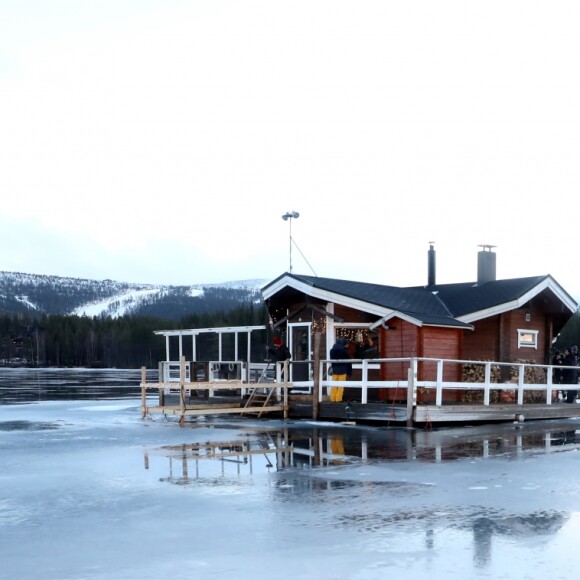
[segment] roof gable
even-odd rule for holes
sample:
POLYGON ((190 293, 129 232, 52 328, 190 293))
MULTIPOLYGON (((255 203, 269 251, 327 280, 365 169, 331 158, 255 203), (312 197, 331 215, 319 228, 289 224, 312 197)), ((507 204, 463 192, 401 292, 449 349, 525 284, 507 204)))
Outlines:
POLYGON ((468 287, 462 288, 459 292, 450 285, 438 287, 438 293, 456 318, 463 321, 471 322, 519 308, 543 292, 549 291, 561 307, 567 309, 572 313, 579 307, 566 291, 549 275, 541 276, 491 281, 478 286, 474 284, 468 287))
POLYGON ((350 307, 379 316, 383 321, 399 314, 419 325, 448 326, 471 329, 471 322, 521 307, 535 296, 548 290, 561 305, 572 313, 576 311, 578 305, 550 275, 490 281, 480 285, 474 283, 442 284, 425 287, 397 287, 338 279, 296 275, 287 272, 262 288, 263 298, 267 300, 285 288, 291 288, 308 296, 350 307))

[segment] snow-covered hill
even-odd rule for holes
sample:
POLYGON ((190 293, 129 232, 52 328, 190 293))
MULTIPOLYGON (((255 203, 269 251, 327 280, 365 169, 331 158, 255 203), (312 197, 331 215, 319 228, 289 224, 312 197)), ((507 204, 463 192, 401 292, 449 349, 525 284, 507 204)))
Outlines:
POLYGON ((236 303, 261 302, 259 289, 265 284, 265 280, 248 280, 181 286, 124 283, 110 280, 103 281, 9 272, 0 272, 0 313, 72 314, 82 316, 105 316, 116 317, 131 314, 178 318, 192 312, 205 312, 226 307, 234 307, 236 303))

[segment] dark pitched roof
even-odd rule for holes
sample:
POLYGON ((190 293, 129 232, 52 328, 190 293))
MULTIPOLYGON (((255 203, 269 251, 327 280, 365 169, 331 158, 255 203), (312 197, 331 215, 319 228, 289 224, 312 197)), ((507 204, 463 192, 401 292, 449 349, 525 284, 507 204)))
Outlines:
POLYGON ((472 328, 467 324, 455 320, 438 296, 422 288, 404 288, 344 280, 289 274, 285 275, 313 288, 381 307, 385 309, 393 310, 426 324, 467 328, 472 328))
POLYGON ((430 292, 426 292, 424 288, 404 288, 359 282, 336 279, 307 276, 291 276, 306 283, 313 287, 387 308, 407 312, 424 313, 428 312, 435 315, 446 316, 450 314, 440 300, 430 292))
POLYGON ((572 312, 577 308, 575 302, 549 275, 491 281, 478 285, 474 282, 404 288, 338 279, 299 275, 286 273, 265 286, 261 291, 267 295, 285 278, 290 285, 292 280, 303 286, 309 286, 314 290, 325 292, 344 297, 345 301, 354 300, 388 310, 394 311, 427 325, 464 327, 471 328, 464 320, 472 321, 493 309, 511 309, 523 298, 549 286, 572 312))
POLYGON ((434 285, 428 289, 436 293, 446 305, 451 315, 455 317, 460 317, 475 312, 481 311, 514 301, 519 299, 550 277, 548 276, 535 276, 530 277, 491 281, 478 285, 474 282, 469 283, 447 284, 434 285))

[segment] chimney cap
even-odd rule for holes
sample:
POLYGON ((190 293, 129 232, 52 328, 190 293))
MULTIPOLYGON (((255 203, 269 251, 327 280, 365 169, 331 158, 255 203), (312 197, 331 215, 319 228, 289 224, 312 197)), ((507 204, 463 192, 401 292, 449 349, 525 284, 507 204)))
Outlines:
POLYGON ((482 251, 491 251, 493 247, 494 248, 498 246, 487 244, 479 244, 478 247, 480 247, 484 250, 482 251))

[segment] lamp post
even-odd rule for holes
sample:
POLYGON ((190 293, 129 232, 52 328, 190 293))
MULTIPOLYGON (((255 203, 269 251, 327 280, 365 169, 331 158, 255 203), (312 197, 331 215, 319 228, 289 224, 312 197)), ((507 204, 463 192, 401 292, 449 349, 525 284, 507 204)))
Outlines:
POLYGON ((299 213, 295 211, 290 211, 292 212, 288 212, 282 216, 282 220, 289 221, 289 272, 292 273, 292 232, 291 227, 292 219, 295 219, 299 217, 299 213))

